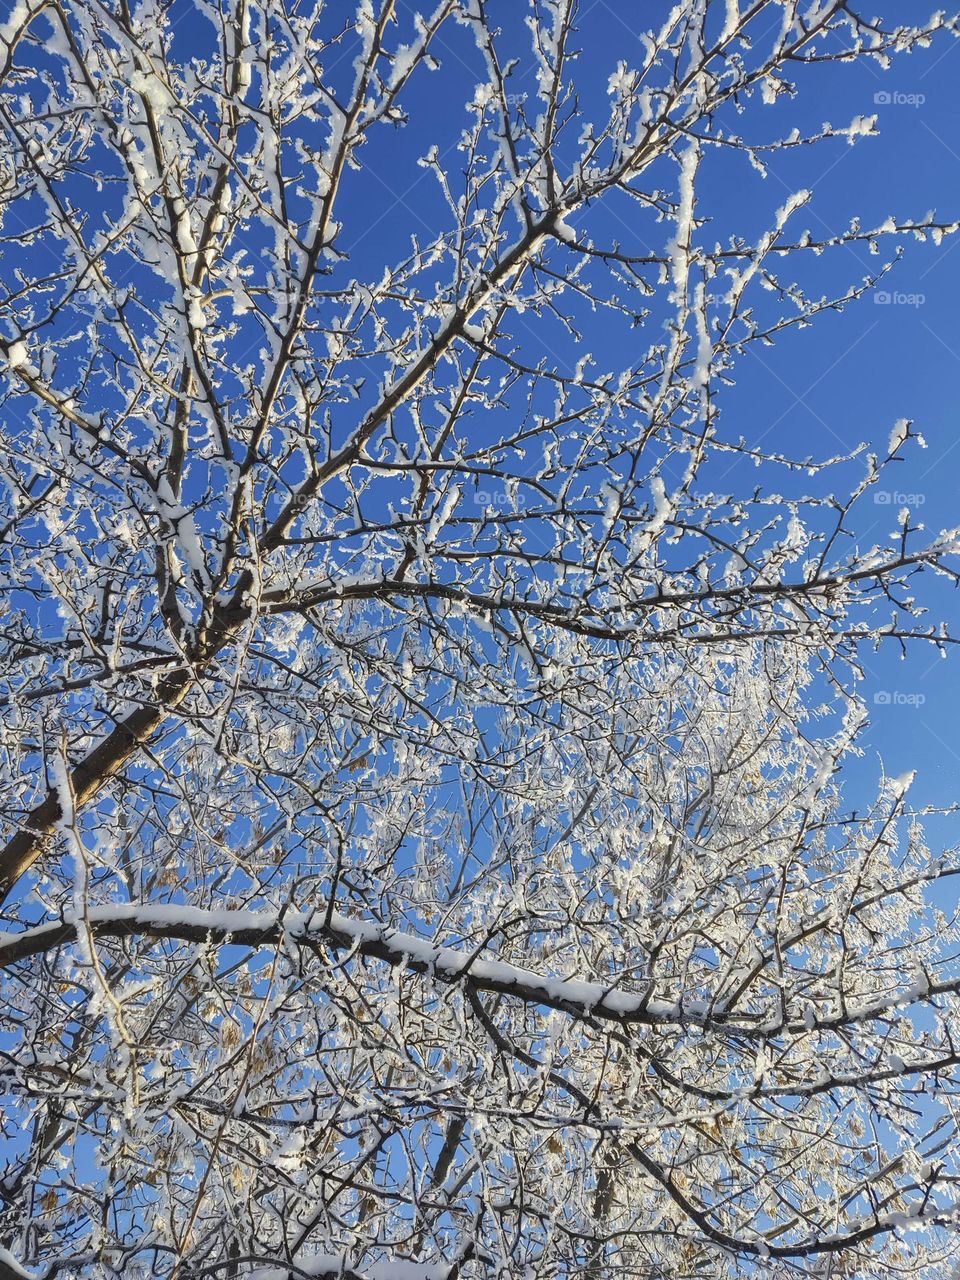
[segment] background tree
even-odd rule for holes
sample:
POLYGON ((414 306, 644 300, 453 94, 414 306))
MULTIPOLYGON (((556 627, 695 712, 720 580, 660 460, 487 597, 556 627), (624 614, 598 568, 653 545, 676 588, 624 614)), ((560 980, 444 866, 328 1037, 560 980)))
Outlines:
POLYGON ((708 228, 705 175, 803 146, 842 147, 874 132, 873 119, 751 141, 743 122, 804 87, 815 63, 889 60, 957 31, 943 14, 908 26, 861 16, 844 0, 715 0, 643 7, 643 62, 606 66, 572 0, 513 7, 488 0, 444 0, 424 15, 403 4, 222 1, 19 0, 0 28, 3 237, 2 686, 2 936, 0 1275, 463 1278, 938 1275, 957 1254, 958 935, 924 895, 960 863, 929 851, 903 779, 884 779, 872 804, 851 813, 839 784, 865 724, 858 656, 865 643, 951 642, 912 598, 919 570, 952 574, 956 534, 926 535, 903 510, 885 544, 857 543, 857 506, 915 435, 901 419, 841 498, 830 492, 830 460, 768 449, 719 411, 738 358, 872 289, 908 237, 939 239, 958 225, 928 217, 813 235, 797 219, 811 192, 791 195, 756 239, 708 228), (352 187, 409 120, 439 194, 436 226, 409 225, 406 251, 382 261, 350 240, 352 187), (878 253, 876 275, 825 294, 804 284, 806 263, 852 243, 878 253), (459 111, 438 110, 430 79, 459 89, 459 111), (748 479, 739 498, 715 488, 727 465, 748 479))

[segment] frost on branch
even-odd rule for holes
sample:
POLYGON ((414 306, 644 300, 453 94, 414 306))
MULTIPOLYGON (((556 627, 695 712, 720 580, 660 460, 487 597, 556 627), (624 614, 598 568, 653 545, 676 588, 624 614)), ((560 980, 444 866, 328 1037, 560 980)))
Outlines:
POLYGON ((799 179, 778 196, 761 175, 806 148, 831 159, 884 138, 854 91, 837 124, 781 129, 790 95, 816 94, 814 62, 879 68, 956 32, 953 18, 866 20, 838 0, 721 0, 617 8, 639 38, 611 48, 607 10, 561 1, 431 0, 430 4, 153 0, 20 1, 0 22, 0 421, 0 838, 0 1276, 446 1280, 725 1276, 939 1277, 956 1252, 958 988, 955 927, 931 908, 929 888, 958 874, 955 856, 930 850, 905 772, 853 805, 844 790, 866 726, 862 656, 869 647, 953 644, 924 613, 928 579, 955 576, 958 530, 922 530, 906 508, 877 544, 858 538, 882 475, 924 442, 907 419, 874 424, 870 443, 833 459, 777 451, 730 393, 742 358, 867 296, 912 240, 939 245, 958 223, 921 207, 831 226, 799 179), (718 216, 707 173, 755 195, 751 232, 718 216), (849 247, 871 253, 872 276, 847 279, 849 247), (825 294, 814 261, 840 273, 825 294))

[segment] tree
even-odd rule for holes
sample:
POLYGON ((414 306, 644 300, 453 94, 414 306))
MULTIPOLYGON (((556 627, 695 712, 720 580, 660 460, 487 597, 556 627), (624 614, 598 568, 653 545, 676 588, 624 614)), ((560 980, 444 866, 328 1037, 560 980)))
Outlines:
POLYGON ((903 420, 875 454, 823 461, 767 449, 720 411, 739 358, 871 291, 909 237, 936 240, 958 228, 933 216, 812 235, 797 223, 810 191, 789 197, 757 238, 711 234, 706 172, 870 136, 873 119, 750 141, 739 122, 804 89, 817 63, 889 60, 958 31, 944 14, 907 26, 861 17, 843 0, 695 0, 649 15, 643 64, 612 66, 574 0, 538 0, 522 15, 492 0, 441 0, 425 16, 390 0, 347 6, 280 0, 19 0, 0 28, 3 179, 2 793, 2 968, 0 1276, 328 1277, 939 1276, 955 1256, 960 1010, 955 931, 926 894, 960 864, 929 849, 903 779, 884 778, 872 803, 851 812, 842 783, 866 719, 858 657, 866 643, 950 645, 912 596, 918 573, 953 576, 958 534, 925 535, 904 509, 886 545, 860 547, 857 506, 916 438, 903 420), (372 189, 362 183, 412 132, 439 200, 432 228, 396 199, 382 245, 364 247, 350 231, 372 189), (852 243, 879 253, 876 275, 822 297, 804 285, 805 263, 852 243), (723 466, 755 462, 761 486, 739 496, 715 489, 723 466), (834 497, 831 465, 859 467, 859 480, 834 497))

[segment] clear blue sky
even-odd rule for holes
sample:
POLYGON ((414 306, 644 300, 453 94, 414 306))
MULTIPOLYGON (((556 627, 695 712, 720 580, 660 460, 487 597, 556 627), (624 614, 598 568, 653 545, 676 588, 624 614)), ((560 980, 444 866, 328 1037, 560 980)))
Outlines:
MULTIPOLYGON (((890 532, 899 506, 909 502, 930 533, 960 524, 960 329, 956 301, 960 293, 959 235, 937 245, 908 242, 902 260, 881 286, 889 303, 868 297, 802 331, 792 331, 773 349, 754 347, 737 369, 737 385, 722 397, 724 431, 797 455, 830 456, 867 440, 883 451, 896 418, 911 417, 928 442, 927 450, 914 449, 881 490, 891 500, 862 505, 857 529, 866 548, 890 532)), ((898 59, 886 73, 874 63, 797 68, 798 97, 767 108, 754 101, 743 116, 725 120, 752 140, 830 123, 846 126, 856 115, 877 115, 879 135, 852 146, 838 140, 774 157, 764 179, 739 157, 725 152, 707 162, 698 213, 715 219, 718 239, 735 230, 756 240, 789 194, 810 187, 816 196, 790 225, 817 237, 844 230, 855 215, 867 226, 879 226, 888 216, 921 219, 933 208, 946 221, 960 216, 960 42, 946 35, 926 51, 898 59)), ((409 243, 410 232, 424 234, 436 215, 434 184, 415 159, 465 117, 459 105, 481 73, 463 28, 441 37, 442 71, 420 79, 410 99, 411 126, 363 150, 368 173, 345 190, 344 218, 357 258, 386 259, 409 243)), ((915 803, 950 804, 960 797, 960 654, 943 661, 934 650, 918 644, 905 662, 894 648, 863 655, 870 687, 872 724, 866 743, 881 754, 894 775, 914 766, 920 771, 911 798, 915 803)), ((638 63, 643 55, 636 32, 672 6, 584 0, 580 23, 584 56, 577 67, 586 105, 597 102, 618 59, 638 63)), ((881 260, 858 245, 807 263, 800 275, 839 293, 875 270, 881 260)), ((937 618, 944 617, 960 632, 960 594, 932 579, 923 587, 937 618)), ((918 21, 927 11, 916 0, 875 4, 885 21, 918 21)), ((504 48, 526 39, 520 27, 526 6, 517 4, 514 29, 505 16, 504 48)), ((862 461, 836 474, 839 489, 862 475, 862 461)), ((631 230, 620 215, 606 224, 628 244, 631 230)), ((664 224, 650 247, 660 250, 670 231, 664 224)), ((864 766, 875 776, 876 760, 867 759, 864 766)), ((745 472, 743 488, 756 482, 745 472)))

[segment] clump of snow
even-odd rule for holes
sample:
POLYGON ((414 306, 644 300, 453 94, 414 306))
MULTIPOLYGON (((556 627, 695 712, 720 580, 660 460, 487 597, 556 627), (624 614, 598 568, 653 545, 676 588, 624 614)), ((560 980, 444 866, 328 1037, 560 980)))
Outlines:
POLYGON ((175 99, 157 74, 153 71, 143 72, 137 71, 130 76, 130 87, 147 102, 155 115, 162 116, 170 111, 175 104, 175 99))
POLYGON ((672 511, 672 506, 667 496, 663 479, 658 475, 651 478, 651 493, 654 505, 653 518, 646 524, 647 533, 658 533, 662 530, 672 511))
POLYGON ((679 187, 680 196, 676 217, 676 234, 671 243, 672 276, 676 288, 674 297, 681 300, 685 293, 689 267, 689 255, 693 232, 695 195, 695 179, 699 161, 699 149, 696 143, 691 143, 682 154, 680 162, 679 187))
POLYGON ((557 237, 567 243, 575 243, 577 238, 574 230, 566 221, 566 215, 558 215, 554 222, 554 232, 557 237))
POLYGON ((886 789, 892 798, 899 799, 903 797, 909 789, 915 778, 916 774, 916 770, 911 770, 886 780, 886 789))
POLYGON ((15 340, 5 349, 5 356, 6 366, 11 369, 16 369, 25 366, 28 362, 28 354, 26 344, 21 340, 15 340))
POLYGON ((739 0, 726 0, 726 10, 724 26, 720 38, 721 42, 728 40, 736 30, 740 20, 739 0))
POLYGON ((709 382, 713 348, 709 333, 707 313, 706 292, 704 284, 701 280, 696 289, 695 319, 697 334, 697 350, 694 369, 691 375, 691 384, 694 389, 704 389, 709 382))
POLYGON ((792 214, 812 198, 812 192, 808 189, 801 189, 790 196, 778 210, 775 217, 777 228, 781 229, 792 214))
POLYGON ((775 103, 777 99, 780 83, 774 76, 765 76, 761 82, 761 94, 764 104, 771 105, 775 103))
POLYGON ((901 447, 908 438, 909 434, 910 420, 905 418, 901 418, 896 421, 891 431, 888 444, 888 452, 891 454, 901 447))
POLYGON ((637 74, 634 70, 630 69, 626 62, 622 61, 617 64, 616 70, 608 77, 607 92, 610 96, 621 98, 628 96, 633 90, 636 84, 637 74))
POLYGON ((860 137, 873 135, 876 131, 877 115, 868 116, 857 115, 848 127, 840 132, 846 134, 848 141, 851 145, 860 137))

